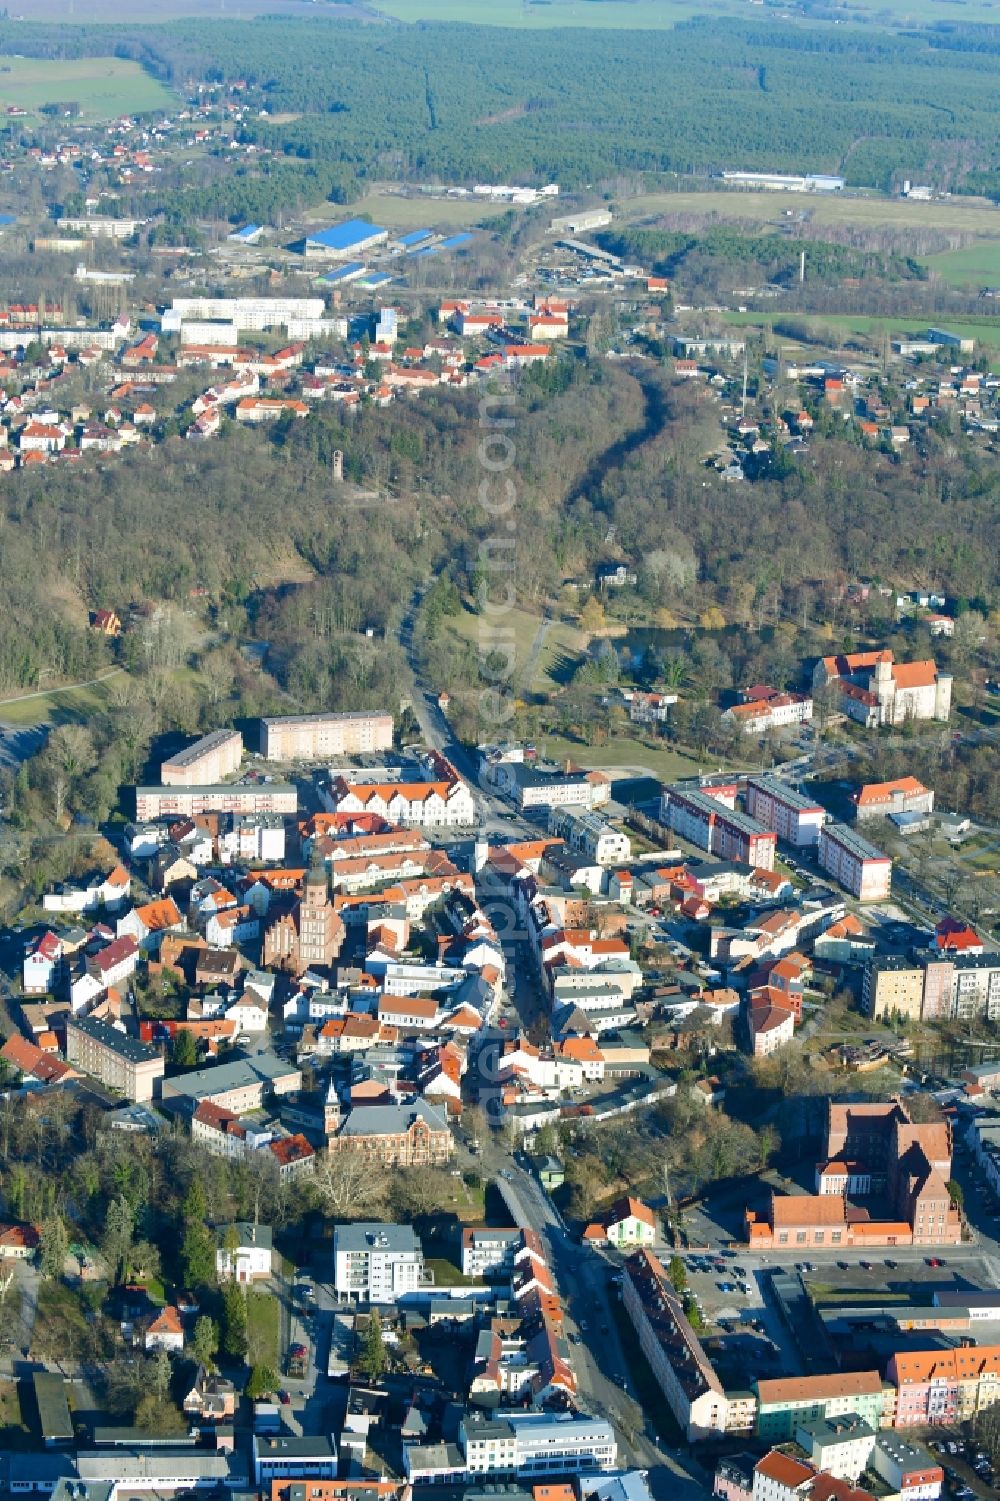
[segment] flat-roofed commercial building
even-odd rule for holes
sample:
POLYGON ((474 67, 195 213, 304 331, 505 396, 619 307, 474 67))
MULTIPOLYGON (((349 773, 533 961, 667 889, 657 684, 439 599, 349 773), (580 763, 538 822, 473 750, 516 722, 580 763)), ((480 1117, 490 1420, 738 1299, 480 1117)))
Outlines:
POLYGON ((322 713, 264 718, 261 722, 261 750, 266 759, 280 761, 328 759, 345 755, 356 755, 391 749, 393 737, 393 719, 391 713, 357 711, 345 713, 322 713))
POLYGON ((161 763, 161 782, 166 786, 181 786, 190 787, 216 783, 240 768, 243 750, 242 734, 236 729, 219 729, 208 734, 161 763))
POLYGON ((846 825, 835 823, 826 826, 820 831, 818 851, 819 863, 841 886, 861 901, 885 899, 890 894, 892 860, 846 825))
POLYGON ((103 1022, 81 1017, 66 1017, 66 1059, 134 1102, 153 1099, 155 1081, 164 1078, 164 1059, 156 1049, 103 1022))

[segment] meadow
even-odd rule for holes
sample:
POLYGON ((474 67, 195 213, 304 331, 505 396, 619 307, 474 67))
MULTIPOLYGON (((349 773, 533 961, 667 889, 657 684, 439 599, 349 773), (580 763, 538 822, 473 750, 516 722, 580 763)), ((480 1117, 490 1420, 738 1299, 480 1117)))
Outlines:
POLYGON ((92 57, 68 60, 52 60, 2 55, 0 59, 0 114, 12 105, 37 115, 46 104, 72 102, 79 106, 81 119, 102 122, 124 114, 174 108, 176 98, 136 62, 112 57, 92 57))
MULTIPOLYGON (((846 314, 830 314, 810 315, 796 312, 786 315, 756 312, 729 312, 722 314, 723 321, 740 326, 764 329, 785 315, 797 322, 846 337, 853 335, 875 339, 882 334, 915 338, 923 335, 932 319, 921 319, 912 315, 905 317, 887 317, 846 314)), ((1000 369, 1000 318, 985 316, 981 318, 950 319, 942 320, 942 326, 961 337, 974 339, 988 355, 994 370, 1000 369)), ((796 342, 777 336, 771 341, 789 350, 800 348, 796 342)), ((813 354, 817 352, 816 347, 810 347, 813 354)))
POLYGON ((714 191, 687 191, 648 193, 618 200, 612 205, 617 219, 628 224, 656 215, 699 214, 766 225, 785 226, 800 215, 814 225, 853 226, 863 229, 937 229, 1000 237, 1000 208, 983 198, 959 197, 927 202, 852 193, 802 194, 779 192, 751 192, 721 189, 714 191))
MULTIPOLYGON (((482 224, 507 212, 503 206, 490 208, 482 202, 425 195, 403 196, 397 193, 376 190, 351 204, 351 215, 369 219, 389 229, 404 231, 423 228, 446 229, 462 229, 482 224)), ((326 204, 317 208, 313 217, 326 223, 330 217, 330 205, 326 204)))
MULTIPOLYGON (((405 22, 438 21, 535 29, 563 27, 638 30, 664 30, 694 15, 747 15, 751 0, 660 0, 370 0, 380 13, 405 22)), ((849 0, 844 18, 855 17, 890 28, 930 25, 941 20, 944 7, 964 23, 994 23, 1000 18, 1000 0, 912 0, 900 5, 887 4, 882 0, 849 0)), ((794 15, 797 7, 789 6, 789 12, 794 15)))
POLYGON ((987 287, 1000 287, 1000 240, 980 240, 968 247, 925 257, 924 262, 928 269, 953 286, 974 288, 987 287))
MULTIPOLYGON (((587 643, 587 635, 569 623, 559 620, 544 621, 541 617, 521 608, 513 608, 502 619, 502 630, 513 632, 517 664, 515 673, 518 689, 523 692, 547 694, 557 688, 578 660, 587 643)), ((447 618, 446 625, 456 636, 475 645, 479 642, 485 623, 483 618, 464 607, 459 614, 447 618)))

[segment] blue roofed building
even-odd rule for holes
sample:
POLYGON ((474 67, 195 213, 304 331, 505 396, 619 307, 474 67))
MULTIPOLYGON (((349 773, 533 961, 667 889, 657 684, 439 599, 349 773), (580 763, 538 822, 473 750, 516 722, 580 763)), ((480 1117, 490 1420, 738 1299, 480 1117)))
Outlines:
POLYGON ((446 253, 456 250, 470 242, 475 237, 469 232, 460 232, 432 244, 418 248, 411 252, 416 257, 423 257, 440 253, 446 253))
POLYGON ((247 224, 233 231, 227 236, 228 240, 237 244, 250 245, 256 244, 264 232, 264 226, 253 224, 247 224))
POLYGON ((364 219, 354 218, 332 226, 307 232, 304 241, 304 253, 307 258, 335 260, 344 259, 354 259, 362 253, 386 242, 389 237, 389 231, 364 219))
POLYGON ((395 243, 397 247, 408 253, 433 238, 433 231, 429 229, 416 229, 396 237, 395 243))
POLYGON ((349 261, 324 273, 317 278, 318 283, 322 285, 343 285, 365 276, 367 268, 363 262, 357 261, 349 261))

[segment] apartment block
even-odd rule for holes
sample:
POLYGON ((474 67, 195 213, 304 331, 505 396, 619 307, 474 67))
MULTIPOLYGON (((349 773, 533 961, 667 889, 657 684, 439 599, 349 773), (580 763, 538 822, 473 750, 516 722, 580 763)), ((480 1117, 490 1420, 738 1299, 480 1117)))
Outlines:
POLYGON ((565 807, 550 808, 548 819, 549 832, 563 839, 570 849, 591 859, 601 865, 609 865, 627 861, 631 855, 631 840, 624 831, 616 828, 607 819, 596 813, 565 807))
POLYGON ((424 1269, 423 1251, 419 1240, 411 1226, 370 1222, 337 1226, 334 1238, 334 1284, 338 1297, 368 1302, 393 1304, 405 1293, 416 1291, 421 1285, 424 1269))
POLYGON ((728 1405, 725 1391, 657 1258, 646 1249, 631 1256, 626 1263, 623 1284, 623 1306, 637 1333, 640 1346, 675 1417, 690 1442, 723 1435, 728 1429, 728 1405))
POLYGON ((746 803, 748 815, 765 828, 771 830, 781 839, 798 847, 815 846, 827 815, 822 807, 806 798, 774 776, 749 777, 747 784, 746 803))
POLYGON ((897 1389, 894 1427, 901 1429, 960 1424, 970 1421, 1000 1398, 1000 1345, 964 1345, 949 1349, 899 1351, 891 1357, 887 1369, 887 1378, 897 1389))
POLYGON ((261 751, 266 759, 285 762, 297 760, 328 760, 347 755, 359 755, 391 749, 393 741, 393 716, 388 713, 358 711, 343 713, 322 713, 265 718, 261 720, 261 751))
POLYGON ((220 729, 208 734, 161 763, 161 781, 164 786, 193 787, 217 783, 240 768, 243 750, 242 734, 236 729, 220 729))
POLYGON ((279 783, 232 783, 228 784, 136 787, 136 821, 140 823, 164 817, 188 817, 211 812, 238 814, 272 813, 294 815, 297 810, 297 793, 294 785, 279 783))
POLYGON ((524 1233, 518 1229, 468 1228, 462 1230, 461 1249, 461 1270, 464 1276, 476 1279, 497 1279, 508 1275, 513 1271, 515 1256, 524 1243, 524 1233))
POLYGON ((877 1432, 881 1424, 884 1400, 882 1379, 877 1371, 857 1371, 844 1373, 757 1381, 757 1436, 763 1440, 773 1443, 785 1442, 793 1438, 796 1430, 801 1424, 855 1414, 877 1432))
POLYGON ((923 1011, 925 971, 923 967, 901 955, 887 955, 874 960, 866 967, 862 987, 862 1003, 865 1014, 873 1019, 920 1018, 923 1011))
POLYGON ((682 837, 723 859, 770 871, 774 868, 776 834, 753 819, 735 809, 736 786, 705 788, 666 787, 661 798, 661 820, 682 837))
POLYGON ((818 858, 821 866, 840 885, 861 901, 879 900, 888 897, 891 887, 892 860, 846 825, 837 823, 824 826, 819 833, 818 858))
POLYGON ((66 1059, 93 1076, 109 1088, 118 1091, 132 1101, 147 1101, 153 1098, 155 1082, 164 1076, 164 1060, 159 1051, 103 1022, 81 1017, 66 1017, 66 1059))

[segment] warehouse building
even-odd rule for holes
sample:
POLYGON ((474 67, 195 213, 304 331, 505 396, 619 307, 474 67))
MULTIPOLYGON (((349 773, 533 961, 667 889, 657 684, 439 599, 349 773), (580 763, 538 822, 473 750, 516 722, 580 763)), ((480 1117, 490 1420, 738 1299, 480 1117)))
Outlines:
POLYGON ((304 253, 307 259, 352 260, 361 254, 387 242, 390 231, 363 219, 355 218, 324 229, 313 231, 307 234, 304 241, 304 253))

